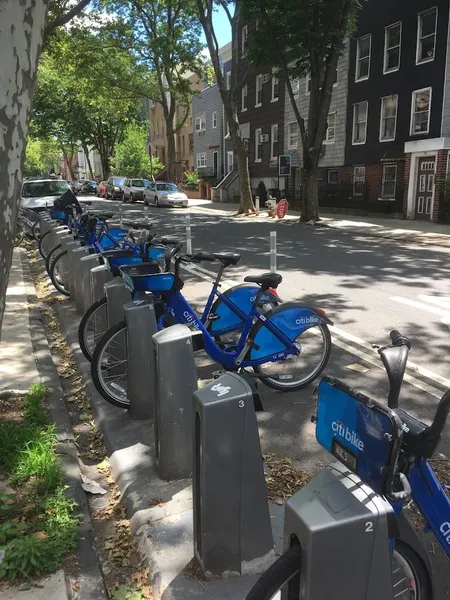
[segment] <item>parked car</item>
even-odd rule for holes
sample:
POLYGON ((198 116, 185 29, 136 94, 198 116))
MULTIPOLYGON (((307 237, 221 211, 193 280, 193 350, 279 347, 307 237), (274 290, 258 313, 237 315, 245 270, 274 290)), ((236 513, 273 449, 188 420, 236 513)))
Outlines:
POLYGON ((97 185, 96 196, 102 198, 106 197, 106 181, 102 181, 97 185))
POLYGON ((82 192, 82 188, 84 183, 84 180, 74 180, 72 183, 72 190, 74 193, 78 193, 82 192))
POLYGON ((82 189, 82 193, 87 194, 95 194, 97 189, 97 182, 92 180, 86 180, 83 182, 82 189))
POLYGON ((124 201, 130 200, 130 202, 134 202, 137 200, 143 200, 143 192, 145 188, 145 183, 143 179, 126 179, 123 186, 124 192, 124 201))
POLYGON ((20 206, 38 211, 45 209, 47 206, 52 208, 54 200, 71 188, 65 180, 52 179, 48 179, 30 179, 24 182, 22 186, 21 193, 20 206))
POLYGON ((105 186, 106 188, 106 193, 105 197, 108 199, 113 199, 123 200, 124 193, 123 188, 124 183, 126 178, 119 176, 111 176, 107 181, 105 186))
POLYGON ((156 207, 167 206, 180 206, 184 208, 188 207, 188 196, 178 188, 176 184, 164 182, 152 182, 144 189, 144 204, 155 204, 156 207))

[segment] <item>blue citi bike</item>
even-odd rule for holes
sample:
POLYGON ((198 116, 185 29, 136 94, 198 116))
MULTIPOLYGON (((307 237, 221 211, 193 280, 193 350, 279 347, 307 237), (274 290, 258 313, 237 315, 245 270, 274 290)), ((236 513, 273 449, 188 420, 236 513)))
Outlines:
MULTIPOLYGON (((237 263, 241 256, 232 253, 198 254, 176 256, 174 273, 150 274, 146 264, 121 267, 122 276, 133 297, 150 292, 154 297, 159 331, 168 323, 183 323, 202 333, 205 352, 225 370, 236 371, 250 369, 268 386, 281 391, 292 391, 308 385, 320 374, 327 364, 331 349, 331 338, 328 326, 331 322, 322 310, 296 302, 278 304, 266 311, 263 306, 280 299, 273 293, 282 281, 281 275, 274 273, 245 277, 243 287, 232 288, 223 294, 217 289, 216 280, 202 315, 198 315, 182 294, 183 282, 179 273, 181 263, 221 262, 218 278, 226 267, 237 263)), ((97 344, 91 362, 92 379, 99 393, 110 403, 123 408, 129 408, 126 322, 123 321, 107 331, 97 344)))
POLYGON ((445 393, 439 403, 432 424, 428 426, 399 407, 399 396, 411 344, 409 339, 396 331, 391 331, 391 345, 377 348, 391 383, 387 407, 331 377, 324 377, 319 385, 316 424, 316 440, 338 461, 331 464, 291 498, 286 505, 284 536, 285 553, 261 576, 247 596, 245 600, 322 600, 329 597, 338 600, 442 600, 435 594, 430 560, 404 511, 412 499, 426 523, 425 530, 433 532, 445 555, 450 559, 450 502, 448 486, 441 484, 428 460, 432 458, 438 447, 450 411, 450 390, 445 393), (328 545, 317 553, 314 539, 321 535, 328 545))

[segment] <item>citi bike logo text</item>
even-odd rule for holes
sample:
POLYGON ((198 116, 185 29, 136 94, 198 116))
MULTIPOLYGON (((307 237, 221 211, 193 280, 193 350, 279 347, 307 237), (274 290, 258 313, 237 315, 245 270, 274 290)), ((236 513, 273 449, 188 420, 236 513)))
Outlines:
POLYGON ((217 392, 217 396, 220 397, 229 393, 232 387, 226 386, 220 383, 218 383, 214 385, 211 388, 212 391, 217 392))
POLYGON ((364 451, 364 444, 359 438, 356 432, 351 430, 341 421, 334 421, 332 424, 332 430, 348 442, 353 446, 360 451, 364 451))
POLYGON ((186 322, 190 325, 191 325, 196 329, 198 329, 198 326, 192 314, 187 311, 184 311, 183 313, 183 317, 184 317, 186 322))
POLYGON ((450 545, 450 522, 444 522, 440 527, 440 532, 444 535, 444 539, 445 539, 448 545, 450 545))
POLYGON ((320 318, 316 316, 312 316, 310 317, 302 317, 296 320, 296 324, 299 325, 315 324, 319 322, 320 318))

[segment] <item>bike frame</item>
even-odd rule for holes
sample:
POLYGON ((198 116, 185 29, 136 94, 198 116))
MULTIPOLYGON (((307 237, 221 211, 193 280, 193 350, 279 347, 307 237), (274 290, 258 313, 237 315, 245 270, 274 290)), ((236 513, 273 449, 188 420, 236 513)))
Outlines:
MULTIPOLYGON (((411 488, 411 494, 420 511, 438 540, 448 558, 450 558, 450 500, 446 494, 442 485, 439 481, 430 465, 426 459, 421 458, 416 460, 411 468, 408 478, 411 488)), ((394 504, 394 509, 397 516, 405 506, 402 504, 394 504)))
MULTIPOLYGON (((230 370, 243 367, 260 365, 269 362, 276 362, 292 354, 298 354, 298 349, 292 341, 277 327, 260 313, 256 307, 257 302, 253 305, 252 309, 248 315, 242 315, 245 321, 242 330, 240 338, 234 351, 225 351, 220 348, 208 331, 201 319, 196 314, 179 290, 172 291, 167 302, 166 312, 171 313, 177 322, 189 325, 202 332, 204 341, 204 346, 207 353, 212 359, 222 365, 225 369, 230 370), (257 360, 243 360, 238 363, 236 362, 247 346, 251 348, 247 341, 248 336, 254 324, 255 319, 263 321, 266 327, 286 346, 285 350, 257 360)), ((165 317, 161 316, 158 323, 158 329, 162 329, 165 317)), ((215 296, 218 291, 213 289, 210 295, 215 296)), ((206 314, 207 305, 204 312, 206 314)))

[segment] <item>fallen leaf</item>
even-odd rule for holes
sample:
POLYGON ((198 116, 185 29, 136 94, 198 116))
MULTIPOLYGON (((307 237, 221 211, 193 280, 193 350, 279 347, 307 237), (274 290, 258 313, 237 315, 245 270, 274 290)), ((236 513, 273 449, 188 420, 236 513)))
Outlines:
POLYGON ((101 487, 98 483, 91 479, 81 474, 82 486, 83 490, 89 493, 94 494, 100 494, 102 495, 108 493, 106 492, 108 491, 101 487))

